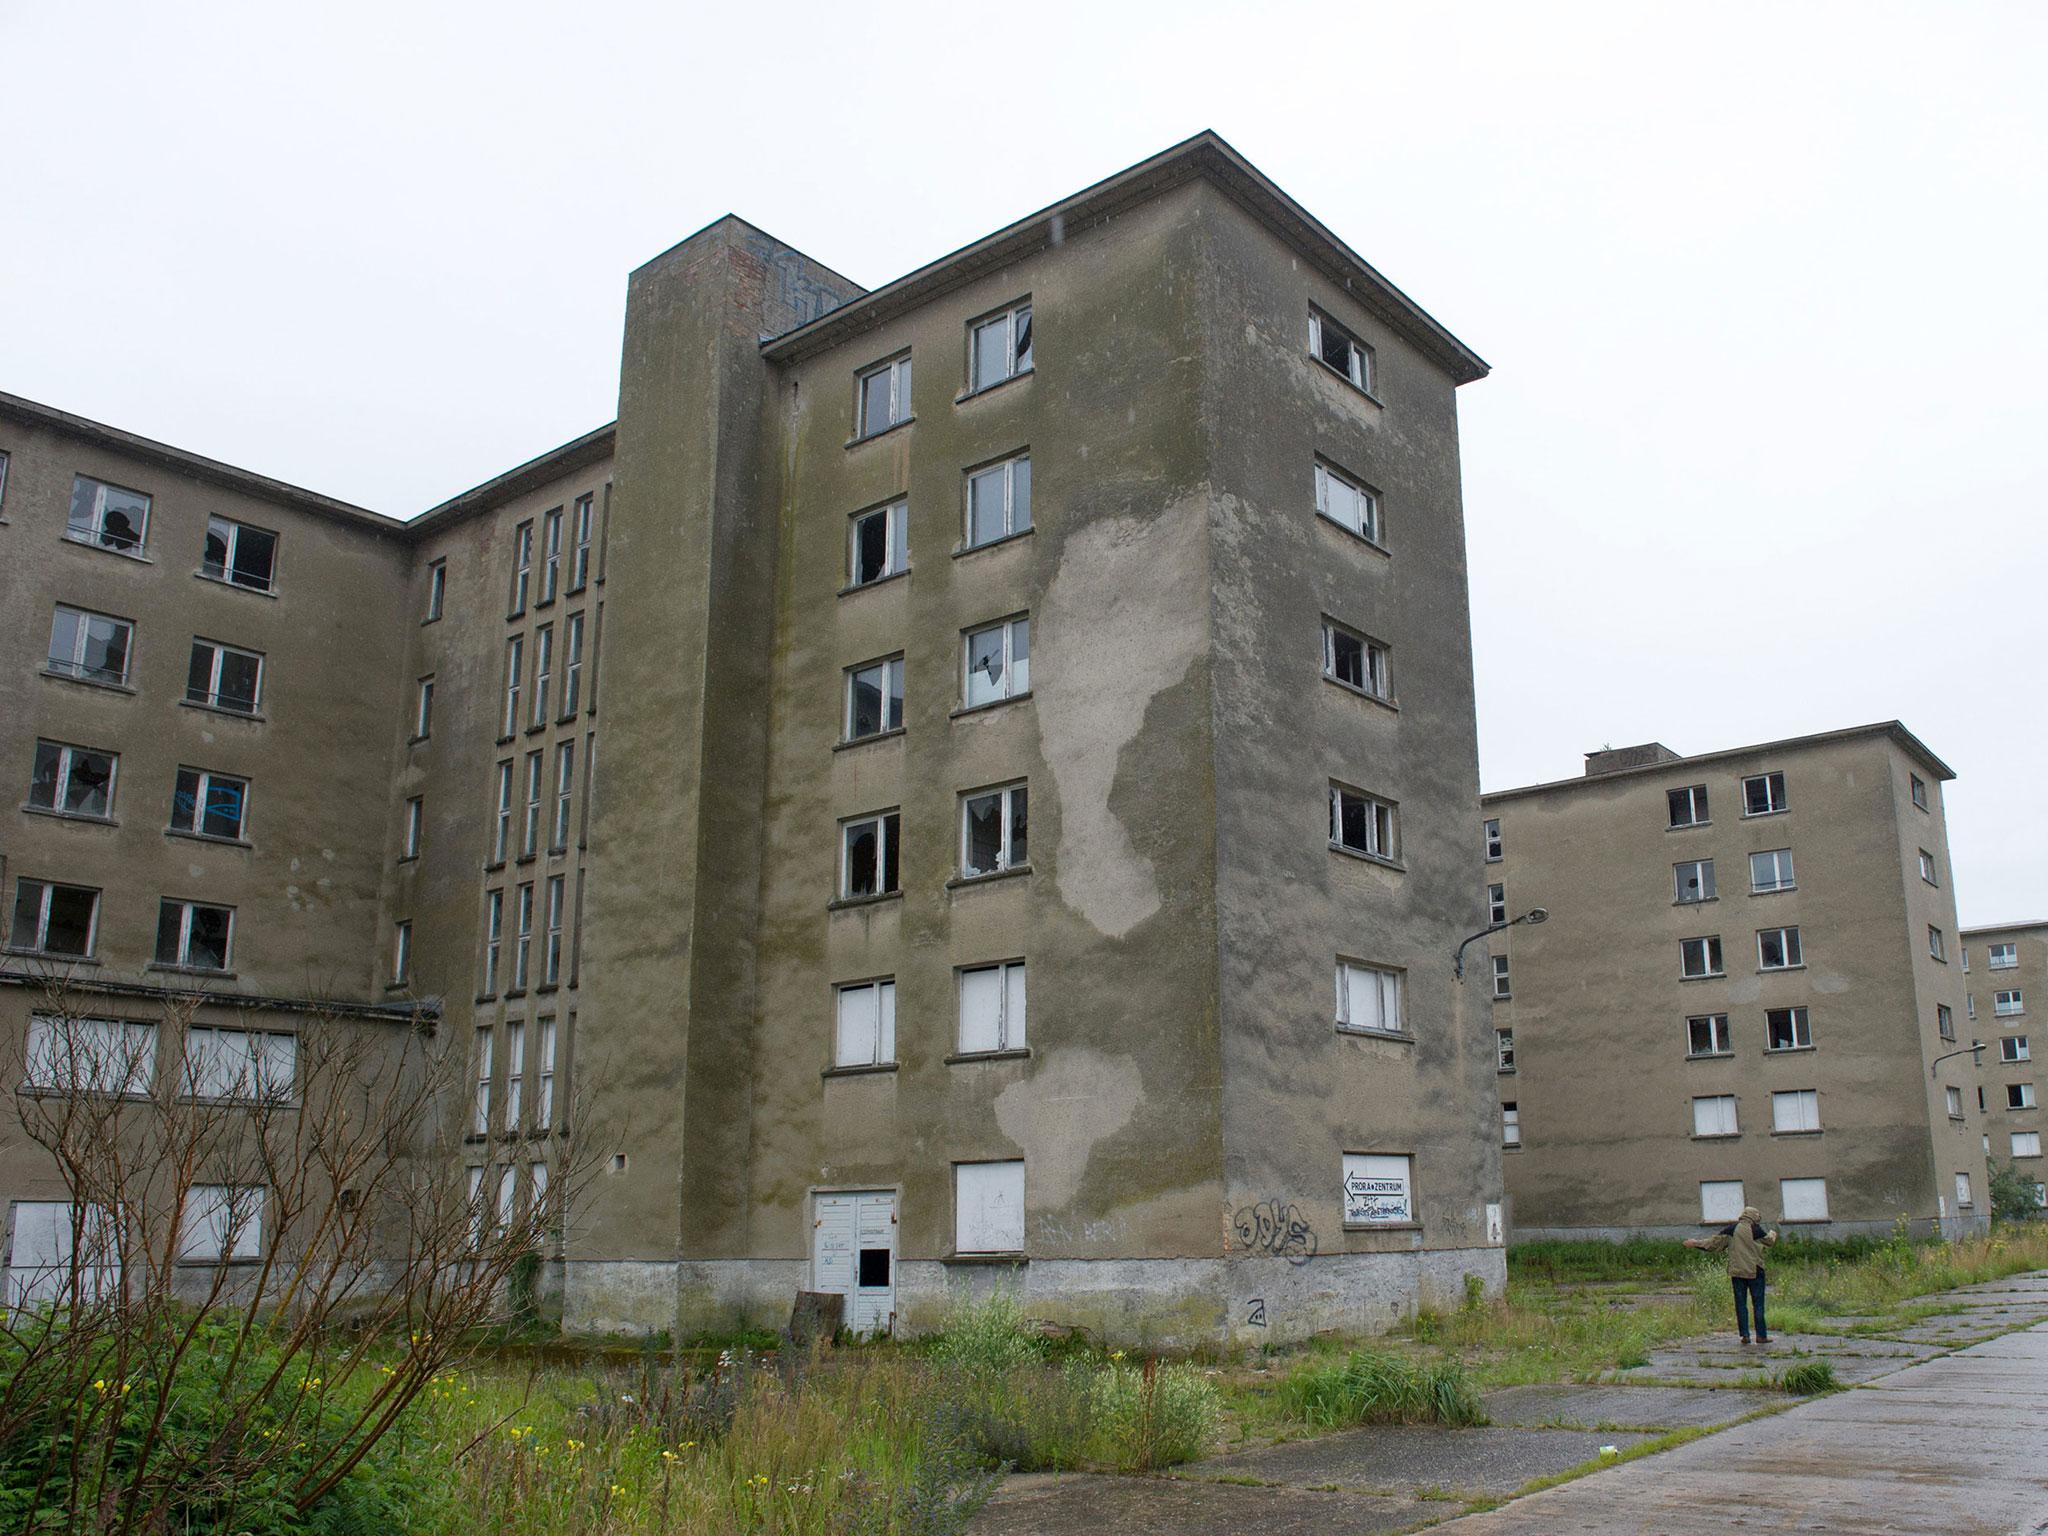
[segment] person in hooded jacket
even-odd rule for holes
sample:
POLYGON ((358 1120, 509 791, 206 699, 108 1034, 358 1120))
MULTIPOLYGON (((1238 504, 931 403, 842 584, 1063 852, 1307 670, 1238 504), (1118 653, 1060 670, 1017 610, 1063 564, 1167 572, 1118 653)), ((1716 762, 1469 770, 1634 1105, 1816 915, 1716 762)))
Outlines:
POLYGON ((1769 1343, 1765 1307, 1766 1279, 1764 1254, 1778 1239, 1777 1231, 1763 1229, 1759 1209, 1746 1205, 1735 1222, 1709 1237, 1685 1239, 1686 1248, 1724 1253, 1732 1287, 1737 1326, 1742 1344, 1750 1343, 1750 1314, 1753 1309, 1757 1343, 1769 1343))

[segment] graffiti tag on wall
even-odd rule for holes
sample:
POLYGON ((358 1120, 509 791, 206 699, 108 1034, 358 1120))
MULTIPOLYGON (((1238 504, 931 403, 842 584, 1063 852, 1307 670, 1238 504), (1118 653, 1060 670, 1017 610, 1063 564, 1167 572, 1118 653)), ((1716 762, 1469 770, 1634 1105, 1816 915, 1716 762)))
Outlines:
POLYGON ((1262 1253, 1281 1258, 1296 1266, 1305 1265, 1316 1255, 1318 1245, 1315 1230, 1296 1205, 1269 1200, 1240 1208, 1233 1218, 1232 1227, 1237 1243, 1248 1252, 1262 1253))

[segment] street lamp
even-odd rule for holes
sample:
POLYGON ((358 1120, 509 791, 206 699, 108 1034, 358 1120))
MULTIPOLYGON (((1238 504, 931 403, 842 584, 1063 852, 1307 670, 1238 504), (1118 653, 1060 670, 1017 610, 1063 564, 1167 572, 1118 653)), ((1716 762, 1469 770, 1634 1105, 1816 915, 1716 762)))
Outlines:
POLYGON ((1987 1047, 1985 1042, 1973 1041, 1970 1047, 1941 1055, 1930 1064, 1930 1077, 1938 1076, 1936 1070, 1941 1062, 1968 1054, 1979 1059, 1974 1063, 1981 1068, 1981 1054, 1987 1047))
POLYGON ((1468 937, 1461 942, 1454 955, 1454 977, 1462 982, 1463 975, 1463 953, 1471 943, 1495 933, 1519 924, 1539 925, 1548 920, 1548 909, 1538 906, 1519 916, 1504 922, 1494 924, 1468 937))

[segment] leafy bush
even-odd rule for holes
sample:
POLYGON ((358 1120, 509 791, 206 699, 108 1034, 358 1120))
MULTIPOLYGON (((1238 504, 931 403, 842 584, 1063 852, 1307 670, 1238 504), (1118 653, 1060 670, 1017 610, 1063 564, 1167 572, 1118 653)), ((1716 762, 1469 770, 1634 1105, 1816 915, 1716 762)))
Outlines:
POLYGON ((2008 1161, 2002 1168, 1993 1163, 1990 1170, 1990 1192, 1994 1217, 2001 1221, 2019 1221, 2040 1219, 2043 1213, 2035 1198, 2035 1179, 2018 1168, 2016 1162, 2008 1161))
POLYGON ((980 1302, 954 1308, 931 1348, 933 1358, 951 1367, 976 1374, 1001 1373, 1043 1360, 1046 1346, 1025 1317, 1015 1297, 999 1290, 980 1302))
POLYGON ((1814 1360, 1789 1367, 1777 1380, 1782 1390, 1791 1394, 1804 1396, 1836 1391, 1839 1387, 1832 1363, 1824 1360, 1814 1360))
POLYGON ((1148 1361, 1139 1368, 1115 1360, 1094 1374, 1089 1395, 1094 1422, 1094 1441, 1098 1457, 1123 1471, 1148 1471, 1194 1459, 1205 1451, 1221 1420, 1221 1396, 1201 1372, 1192 1366, 1148 1361))
POLYGON ((1462 1366, 1454 1361, 1423 1363, 1374 1352, 1356 1351, 1341 1359, 1310 1359, 1284 1379, 1280 1386, 1280 1399, 1296 1419, 1324 1428, 1375 1423, 1438 1423, 1462 1427, 1485 1423, 1484 1409, 1462 1366))

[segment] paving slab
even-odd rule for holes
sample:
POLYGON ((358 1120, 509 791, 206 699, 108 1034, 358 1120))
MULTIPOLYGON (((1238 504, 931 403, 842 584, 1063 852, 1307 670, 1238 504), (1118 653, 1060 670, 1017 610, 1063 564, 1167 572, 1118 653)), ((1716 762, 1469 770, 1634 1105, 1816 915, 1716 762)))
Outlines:
POLYGON ((1186 1468, 1189 1477, 1248 1476, 1267 1482, 1299 1487, 1331 1486, 1383 1491, 1426 1489, 1495 1494, 1510 1492, 1536 1478, 1560 1473, 1598 1458, 1604 1445, 1625 1448, 1649 1437, 1640 1433, 1505 1427, 1455 1429, 1436 1426, 1383 1426, 1343 1432, 1214 1458, 1186 1468))
POLYGON ((1382 1497, 1291 1488, 1249 1487, 1153 1478, 1060 1474, 1013 1475, 968 1529, 972 1536, 1235 1536, 1255 1530, 1262 1536, 1373 1536, 1413 1528, 1450 1506, 1403 1497, 1382 1497))
POLYGON ((1503 1389, 1486 1395, 1483 1399, 1488 1419, 1497 1426, 1595 1428, 1606 1424, 1636 1429, 1668 1429, 1726 1424, 1762 1408, 1783 1406, 1787 1400, 1781 1393, 1724 1389, 1630 1385, 1617 1386, 1537 1385, 1503 1389))

